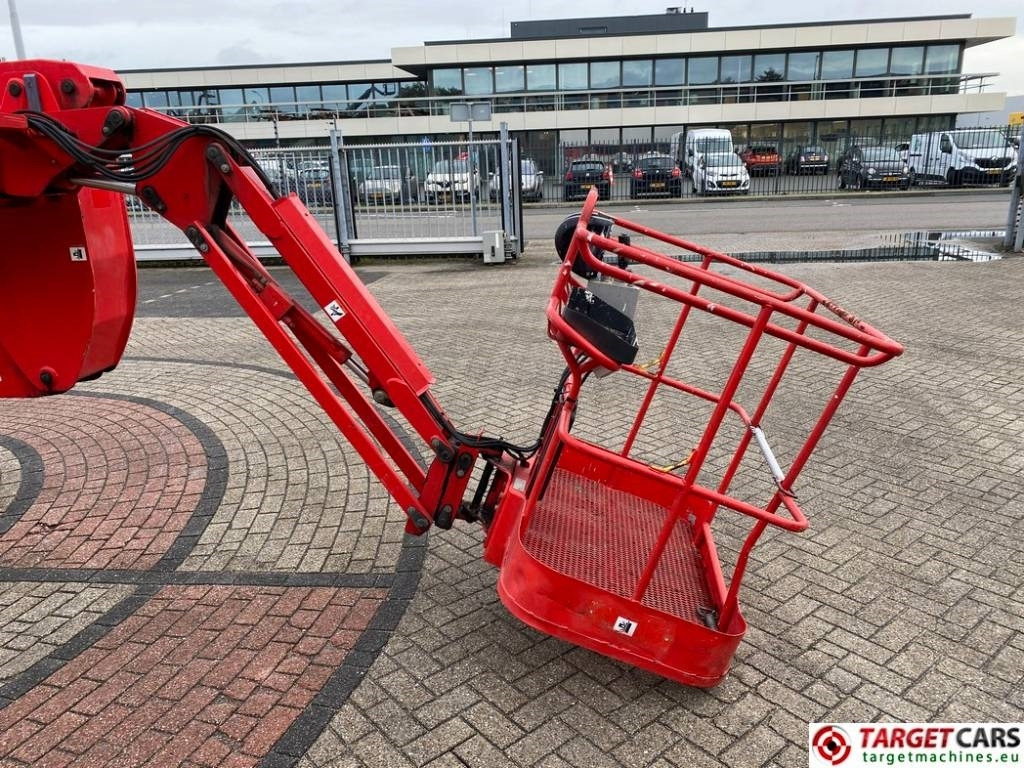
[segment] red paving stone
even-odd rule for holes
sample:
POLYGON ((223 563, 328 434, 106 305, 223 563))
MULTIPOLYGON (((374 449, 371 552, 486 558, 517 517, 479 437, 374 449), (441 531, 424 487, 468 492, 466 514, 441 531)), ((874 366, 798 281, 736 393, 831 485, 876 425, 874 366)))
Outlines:
POLYGON ((179 765, 187 762, 201 766, 254 765, 269 751, 345 657, 387 594, 383 589, 279 587, 167 586, 105 637, 0 712, 0 766, 32 768, 45 765, 96 768, 179 765), (290 625, 286 611, 298 611, 300 605, 317 605, 316 643, 290 625))
POLYGON ((0 566, 17 567, 149 569, 160 560, 192 515, 203 491, 206 462, 204 449, 197 437, 173 416, 137 403, 90 398, 87 421, 80 402, 72 398, 46 398, 45 418, 31 419, 32 405, 19 406, 21 422, 0 417, 2 432, 28 444, 38 452, 46 469, 43 486, 35 502, 0 539, 0 566))

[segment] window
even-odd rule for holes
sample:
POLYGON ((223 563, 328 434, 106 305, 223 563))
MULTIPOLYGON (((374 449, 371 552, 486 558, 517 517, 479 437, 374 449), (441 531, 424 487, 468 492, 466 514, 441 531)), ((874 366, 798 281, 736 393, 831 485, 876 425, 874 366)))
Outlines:
POLYGON ((776 82, 785 80, 786 72, 786 55, 783 53, 775 53, 771 54, 759 54, 754 57, 754 79, 759 82, 776 82))
POLYGON ((720 81, 723 83, 745 83, 751 81, 751 56, 747 55, 739 56, 725 56, 721 57, 721 76, 720 81))
MULTIPOLYGON (((939 74, 954 74, 959 72, 960 52, 960 45, 936 45, 928 46, 925 53, 924 73, 932 75, 939 74)), ((928 84, 931 93, 935 94, 956 93, 959 87, 957 78, 943 78, 935 80, 931 80, 928 84)))
MULTIPOLYGON (((888 75, 889 48, 875 48, 858 50, 856 59, 855 74, 856 78, 878 77, 888 75)), ((859 85, 859 97, 866 98, 887 96, 889 91, 887 82, 883 80, 863 80, 859 85)))
POLYGON ((524 90, 525 80, 524 71, 524 67, 520 65, 507 65, 505 66, 496 66, 494 70, 495 92, 500 93, 520 92, 524 90))
POLYGON ((622 85, 629 87, 646 87, 652 84, 652 60, 628 60, 623 62, 622 67, 622 85))
POLYGON ((464 93, 468 95, 488 95, 494 93, 493 74, 490 67, 468 67, 463 70, 464 86, 464 93))
POLYGON ((607 89, 620 87, 621 83, 620 63, 617 61, 600 61, 590 63, 590 88, 595 89, 607 89))
MULTIPOLYGON (((818 69, 821 56, 819 52, 801 52, 788 54, 787 79, 791 81, 812 81, 818 79, 818 69)), ((820 87, 808 82, 790 86, 790 98, 794 100, 804 100, 812 98, 820 87)))
POLYGON ((960 45, 932 45, 927 47, 924 72, 928 74, 947 74, 957 73, 959 69, 960 45))
MULTIPOLYGON (((627 60, 622 63, 622 81, 624 87, 641 88, 645 89, 650 87, 653 77, 653 66, 651 60, 627 60)), ((624 107, 642 107, 651 106, 651 93, 647 90, 640 90, 625 94, 624 107)))
POLYGON ((318 109, 322 100, 319 85, 310 84, 296 86, 296 100, 300 102, 297 106, 297 112, 302 115, 308 115, 311 109, 318 109))
POLYGON ((348 86, 349 104, 348 105, 349 109, 358 109, 362 103, 373 98, 373 86, 368 83, 350 83, 348 86))
POLYGON ((527 90, 534 91, 552 91, 556 90, 556 70, 554 64, 532 64, 526 66, 526 74, 527 90))
POLYGON ((265 106, 269 101, 269 90, 265 87, 248 87, 243 90, 243 100, 246 105, 251 107, 256 106, 265 106))
POLYGON ((890 74, 912 76, 905 79, 896 80, 893 84, 895 96, 919 95, 922 91, 922 82, 918 77, 923 70, 924 46, 909 46, 893 48, 891 52, 890 69, 890 74))
MULTIPOLYGON (((426 84, 416 81, 400 82, 398 94, 403 101, 399 104, 400 115, 424 115, 429 114, 428 103, 420 99, 426 95, 426 84)), ((326 85, 324 91, 325 99, 327 96, 326 85)))
POLYGON ((245 111, 243 93, 241 89, 225 89, 219 89, 219 102, 222 106, 221 115, 221 121, 226 122, 243 122, 245 119, 245 111))
POLYGON ((890 73, 894 75, 918 75, 922 73, 923 69, 923 58, 924 50, 923 46, 911 46, 913 47, 893 48, 892 53, 890 67, 890 73))
POLYGON ((787 79, 791 81, 798 80, 813 80, 818 78, 818 65, 820 57, 820 53, 816 52, 801 52, 799 53, 791 53, 788 58, 787 79))
POLYGON ((145 92, 144 97, 146 107, 158 109, 165 108, 168 106, 168 96, 167 92, 157 91, 152 91, 148 92, 145 92))
POLYGON ((347 98, 347 90, 345 85, 341 83, 332 83, 322 85, 322 94, 324 102, 324 107, 329 110, 344 109, 347 98))
POLYGON ((825 99, 840 98, 844 99, 853 97, 852 84, 848 79, 853 76, 854 51, 850 50, 823 51, 821 66, 821 79, 833 81, 845 80, 845 82, 830 82, 825 84, 825 99))
POLYGON ((685 73, 684 60, 680 58, 675 58, 671 59, 659 59, 655 61, 654 68, 654 85, 659 86, 681 85, 684 84, 684 75, 685 73))
POLYGON ((687 83, 690 85, 700 85, 713 84, 718 81, 718 61, 717 57, 700 57, 688 59, 688 72, 687 83))
MULTIPOLYGON (((718 57, 697 57, 688 60, 688 69, 687 78, 689 86, 697 86, 718 83, 718 57)), ((708 103, 716 103, 719 99, 719 91, 715 89, 697 88, 689 91, 689 102, 693 104, 708 103)))
POLYGON ((841 51, 825 51, 822 55, 821 78, 824 80, 832 80, 851 78, 853 74, 854 51, 850 50, 843 50, 841 51))
POLYGON ((622 127, 622 143, 625 145, 645 144, 651 141, 651 127, 622 127))
POLYGON ((459 95, 463 93, 462 78, 462 73, 460 69, 456 68, 450 69, 435 69, 432 74, 432 92, 439 95, 459 95))
POLYGON ((560 63, 558 66, 558 90, 586 90, 588 86, 588 68, 586 63, 560 63))
MULTIPOLYGON (((754 59, 754 80, 759 83, 779 83, 785 80, 785 54, 758 54, 754 59)), ((779 85, 762 85, 756 89, 756 101, 779 101, 785 98, 785 86, 779 85)))
MULTIPOLYGON (((812 136, 813 125, 809 122, 804 122, 793 122, 784 124, 783 129, 783 136, 785 147, 797 147, 809 144, 812 136)), ((784 150, 782 154, 787 154, 784 150)))
POLYGON ((883 143, 892 144, 909 141, 914 132, 915 125, 916 121, 916 117, 902 117, 900 118, 885 118, 883 125, 882 139, 883 143))
POLYGON ((590 142, 595 145, 618 145, 620 141, 620 128, 592 128, 590 142))
POLYGON ((885 76, 888 72, 888 62, 889 48, 876 48, 874 49, 862 49, 857 52, 855 76, 859 78, 863 77, 880 76, 885 76))
POLYGON ((296 100, 295 95, 294 88, 290 86, 274 86, 269 88, 269 92, 271 103, 276 104, 281 104, 287 108, 291 108, 296 100))

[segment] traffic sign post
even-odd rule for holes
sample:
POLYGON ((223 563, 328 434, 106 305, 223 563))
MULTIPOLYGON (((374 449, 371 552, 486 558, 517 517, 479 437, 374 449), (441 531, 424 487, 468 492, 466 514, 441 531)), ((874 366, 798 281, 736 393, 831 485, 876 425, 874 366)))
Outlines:
POLYGON ((468 122, 469 162, 469 179, 472 227, 472 232, 474 236, 478 235, 477 210, 476 199, 477 191, 475 187, 473 133, 473 120, 486 121, 491 119, 491 102, 459 102, 450 104, 450 122, 468 122))

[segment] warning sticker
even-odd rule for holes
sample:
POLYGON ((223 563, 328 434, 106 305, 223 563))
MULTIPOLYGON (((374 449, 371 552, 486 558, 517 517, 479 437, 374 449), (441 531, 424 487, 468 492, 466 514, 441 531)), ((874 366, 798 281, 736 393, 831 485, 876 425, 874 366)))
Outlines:
POLYGON ((617 632, 632 637, 636 631, 637 623, 630 619, 623 617, 618 617, 615 622, 613 628, 617 632))
POLYGON ((346 314, 342 307, 334 300, 324 307, 324 310, 333 323, 342 319, 346 314))
POLYGON ((81 246, 73 246, 69 248, 70 259, 74 262, 82 262, 87 261, 87 253, 85 248, 81 246))

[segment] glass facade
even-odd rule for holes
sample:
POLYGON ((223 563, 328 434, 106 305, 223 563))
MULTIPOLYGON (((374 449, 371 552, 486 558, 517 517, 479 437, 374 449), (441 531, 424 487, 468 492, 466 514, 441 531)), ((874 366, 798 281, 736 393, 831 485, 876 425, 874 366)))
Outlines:
MULTIPOLYGON (((490 99, 494 113, 656 107, 826 99, 847 99, 955 93, 966 88, 960 75, 962 45, 946 43, 790 51, 757 51, 710 55, 673 55, 584 61, 540 62, 435 67, 422 80, 307 83, 134 91, 129 94, 130 104, 160 109, 193 122, 215 122, 447 114, 450 98, 490 99)), ((656 127, 637 127, 629 136, 641 142, 640 134, 656 127)))

